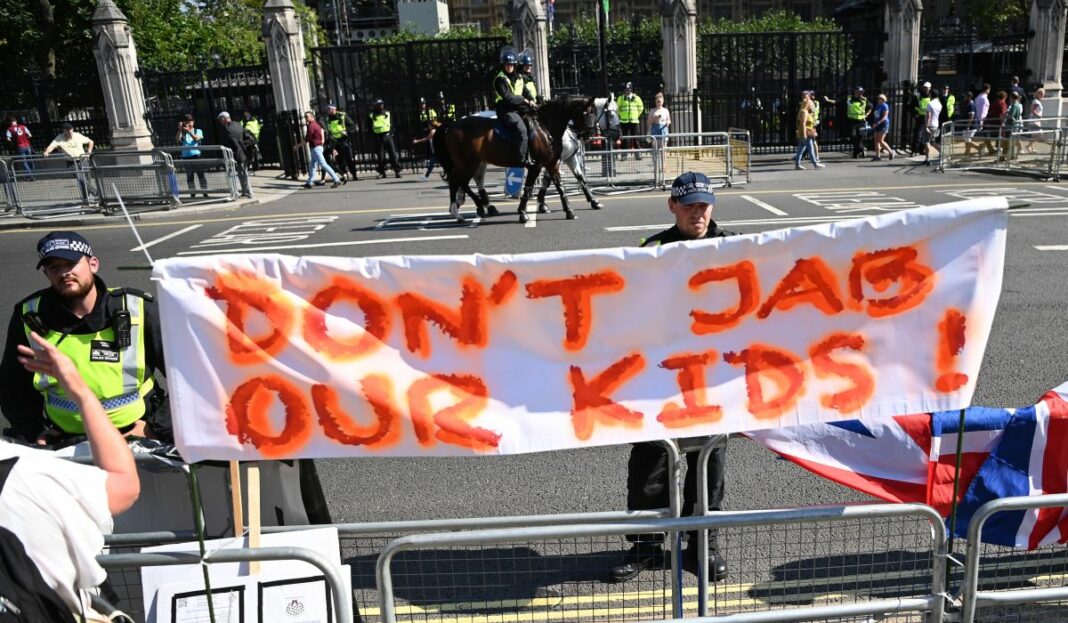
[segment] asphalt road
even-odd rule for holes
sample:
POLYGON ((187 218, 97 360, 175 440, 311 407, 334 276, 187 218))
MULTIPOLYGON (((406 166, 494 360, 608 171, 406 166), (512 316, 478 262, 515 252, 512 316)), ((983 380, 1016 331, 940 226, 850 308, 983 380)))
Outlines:
MULTIPOLYGON (((1068 266, 1068 244, 1068 185, 1023 178, 970 173, 942 174, 899 158, 892 163, 857 162, 830 155, 827 170, 795 171, 789 160, 756 163, 752 183, 718 191, 715 218, 723 228, 745 233, 823 222, 986 195, 1007 195, 1017 206, 1010 217, 1004 287, 976 393, 975 404, 1010 406, 1033 404, 1042 393, 1064 381, 1068 366, 1065 314, 1068 292, 1062 285, 1068 266)), ((267 251, 298 255, 363 256, 405 254, 513 253, 632 245, 671 223, 664 192, 640 192, 601 196, 606 209, 594 212, 573 196, 579 218, 568 222, 557 208, 525 227, 515 221, 513 200, 496 201, 505 216, 459 225, 448 220, 446 188, 440 181, 422 182, 410 175, 401 180, 361 181, 340 188, 299 191, 264 205, 192 215, 174 214, 140 223, 139 229, 153 257, 267 251)), ((587 450, 471 459, 368 459, 319 461, 321 474, 335 521, 372 521, 614 510, 625 508, 624 488, 628 447, 606 447, 587 450)), ((734 440, 728 450, 727 509, 757 509, 860 500, 864 497, 811 475, 747 441, 734 440)), ((146 259, 128 226, 114 222, 81 228, 103 260, 102 276, 108 283, 151 289, 146 259)), ((34 243, 47 229, 29 231, 0 231, 0 264, 8 267, 0 302, 5 309, 46 282, 35 270, 34 243)), ((297 184, 279 179, 264 185, 279 188, 297 184)))

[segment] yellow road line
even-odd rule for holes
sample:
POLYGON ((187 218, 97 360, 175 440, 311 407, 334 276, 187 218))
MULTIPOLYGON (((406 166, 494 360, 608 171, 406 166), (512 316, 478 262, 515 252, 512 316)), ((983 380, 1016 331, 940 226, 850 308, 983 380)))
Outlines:
MULTIPOLYGON (((445 214, 447 207, 444 203, 427 206, 318 211, 299 211, 276 214, 244 214, 239 216, 173 221, 168 220, 164 221, 147 220, 136 223, 139 228, 154 227, 168 227, 195 224, 202 224, 319 216, 413 212, 439 209, 445 214)), ((1004 182, 998 183, 982 183, 936 184, 908 186, 883 186, 867 188, 841 189, 860 191, 879 191, 965 187, 969 188, 986 187, 1005 187, 1004 182)), ((787 194, 810 192, 821 192, 821 189, 801 189, 752 190, 720 191, 719 196, 787 194)), ((642 200, 647 200, 651 197, 666 199, 666 194, 660 191, 648 191, 640 193, 614 196, 607 199, 612 202, 642 200)), ((53 227, 46 222, 27 224, 26 229, 10 230, 0 230, 0 234, 16 234, 53 227)), ((79 231, 114 229, 125 229, 129 227, 124 223, 80 226, 79 231)), ((1044 182, 1020 182, 1013 186, 1040 185, 1044 182)))

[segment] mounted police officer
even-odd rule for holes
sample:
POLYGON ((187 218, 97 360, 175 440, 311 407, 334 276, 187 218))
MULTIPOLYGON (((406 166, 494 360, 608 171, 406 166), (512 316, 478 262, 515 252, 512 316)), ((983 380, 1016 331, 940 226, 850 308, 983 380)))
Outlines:
POLYGON ((497 117, 515 136, 516 160, 518 165, 527 166, 531 165, 528 155, 528 130, 519 113, 528 109, 532 105, 524 99, 525 82, 516 70, 517 56, 514 51, 505 51, 502 57, 502 70, 494 77, 493 86, 497 117))
POLYGON ((866 156, 863 144, 863 130, 865 126, 867 117, 871 114, 872 107, 864 95, 864 87, 856 86, 847 102, 847 117, 853 142, 852 158, 862 158, 866 156))
POLYGON ((111 421, 121 432, 171 441, 170 411, 164 391, 156 384, 155 373, 165 370, 158 313, 152 295, 130 288, 108 288, 98 274, 100 263, 87 240, 76 232, 56 231, 41 238, 37 245, 38 265, 51 285, 17 303, 9 327, 6 345, 0 367, 0 409, 12 427, 11 435, 31 443, 49 444, 62 443, 86 434, 78 407, 52 377, 27 372, 18 361, 18 345, 30 345, 29 332, 35 332, 70 357, 94 394, 100 399, 111 421))
POLYGON ((401 178, 401 168, 398 161, 398 154, 392 134, 392 124, 390 112, 386 110, 383 99, 375 99, 372 104, 372 110, 369 116, 370 127, 377 146, 377 169, 379 178, 386 178, 386 155, 388 151, 389 162, 395 173, 396 178, 401 178))
POLYGON ((527 52, 522 52, 518 58, 520 69, 520 75, 524 81, 524 87, 523 96, 528 102, 535 103, 540 103, 538 91, 535 79, 532 74, 533 59, 531 54, 527 52))
POLYGON ((344 111, 340 111, 335 104, 331 103, 327 107, 327 114, 325 120, 325 129, 330 141, 330 152, 336 154, 335 161, 337 171, 341 176, 343 182, 347 181, 346 172, 351 173, 351 179, 355 181, 358 177, 352 144, 352 136, 356 129, 356 125, 353 119, 344 111))

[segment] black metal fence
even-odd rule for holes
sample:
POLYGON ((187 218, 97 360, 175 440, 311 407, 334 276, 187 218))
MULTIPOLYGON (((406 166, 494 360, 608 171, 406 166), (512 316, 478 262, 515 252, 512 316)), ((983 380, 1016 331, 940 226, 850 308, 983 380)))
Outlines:
POLYGON ((980 37, 974 29, 966 28, 949 31, 930 30, 921 34, 919 74, 921 81, 929 81, 938 88, 947 83, 954 90, 960 92, 976 88, 984 82, 994 85, 1008 85, 1013 75, 1020 76, 1024 84, 1030 82, 1026 73, 1027 46, 1031 36, 1025 26, 987 38, 980 37))
POLYGON ((878 86, 885 78, 881 56, 885 36, 880 32, 789 32, 783 33, 707 34, 700 37, 698 50, 699 86, 703 130, 723 131, 732 126, 750 130, 755 151, 768 153, 790 151, 796 142, 794 123, 802 90, 814 90, 821 105, 821 143, 827 146, 845 145, 849 140, 845 120, 845 100, 856 85, 878 86))
POLYGON ((369 118, 372 100, 382 98, 390 114, 396 143, 403 164, 411 170, 418 170, 426 160, 426 148, 413 146, 412 140, 426 135, 425 124, 419 121, 419 99, 424 97, 432 108, 438 108, 439 93, 443 95, 447 106, 455 107, 457 117, 493 107, 492 80, 498 69, 499 50, 510 42, 500 37, 481 37, 468 39, 416 41, 397 44, 362 44, 313 49, 310 72, 316 85, 315 97, 320 111, 332 102, 353 117, 359 127, 352 137, 359 171, 375 170, 376 148, 371 131, 369 118))
POLYGON ((174 146, 178 140, 178 121, 190 113, 204 134, 205 143, 218 143, 220 127, 216 122, 217 113, 227 110, 236 121, 245 109, 264 122, 259 142, 262 162, 269 164, 280 164, 281 158, 277 145, 274 103, 269 70, 265 64, 251 66, 203 68, 185 71, 166 71, 142 70, 141 77, 146 103, 146 117, 151 131, 154 144, 158 146, 174 146))
POLYGON ((79 76, 50 79, 40 79, 23 76, 5 81, 4 88, 0 90, 0 119, 4 119, 5 128, 8 115, 24 120, 32 135, 32 146, 38 154, 62 131, 62 124, 68 122, 79 132, 91 138, 98 147, 108 147, 110 143, 110 131, 99 80, 95 71, 79 76))
MULTIPOLYGON (((617 95, 621 94, 623 83, 633 82, 635 91, 651 101, 652 95, 662 88, 662 57, 663 43, 659 32, 643 32, 636 24, 631 27, 627 40, 606 43, 607 74, 610 91, 617 95)), ((554 93, 569 93, 604 96, 599 50, 597 42, 580 39, 572 22, 563 37, 555 37, 549 51, 549 64, 550 82, 554 93)))

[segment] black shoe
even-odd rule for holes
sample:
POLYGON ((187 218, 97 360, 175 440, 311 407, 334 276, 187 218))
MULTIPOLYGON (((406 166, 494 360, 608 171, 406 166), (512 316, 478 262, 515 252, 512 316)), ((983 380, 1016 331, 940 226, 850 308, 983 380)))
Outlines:
MULTIPOLYGON (((710 548, 709 553, 708 567, 710 572, 708 577, 711 582, 719 582, 725 579, 728 575, 728 568, 725 560, 719 556, 715 550, 710 548)), ((688 546, 683 553, 682 560, 683 569, 697 575, 698 563, 697 549, 696 545, 688 546)))
POLYGON ((395 171, 395 178, 399 179, 403 176, 402 175, 401 171, 397 170, 399 171, 395 171))
POLYGON ((335 188, 339 187, 341 184, 341 182, 334 182, 331 186, 332 189, 335 188))
POLYGON ((649 569, 664 569, 666 565, 666 554, 660 545, 640 544, 635 544, 627 553, 623 564, 613 567, 609 574, 609 581, 613 583, 625 582, 637 576, 643 571, 649 569))
POLYGON ((310 184, 306 183, 302 185, 302 188, 309 189, 313 188, 312 184, 310 184))
POLYGON ((322 180, 319 180, 315 182, 316 187, 317 186, 323 186, 327 183, 326 182, 322 180))

